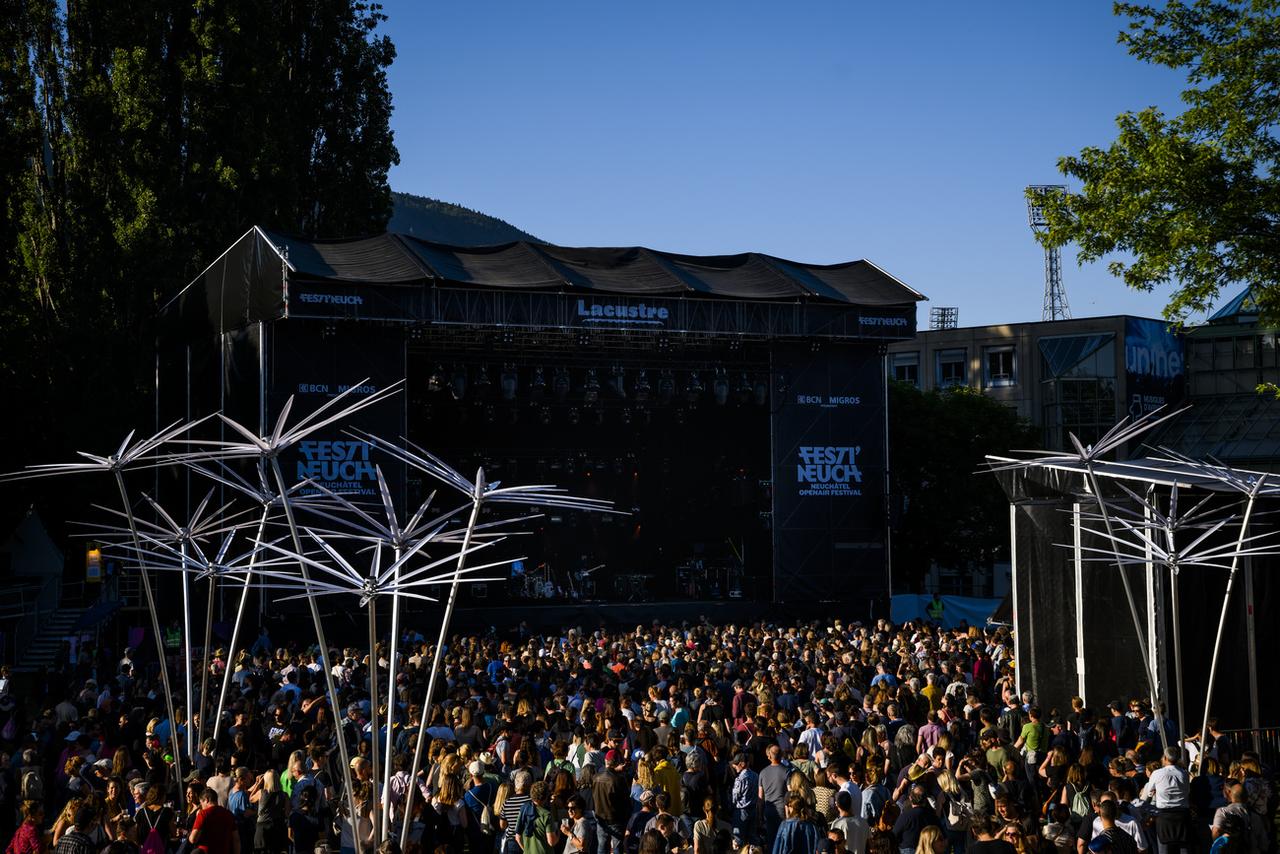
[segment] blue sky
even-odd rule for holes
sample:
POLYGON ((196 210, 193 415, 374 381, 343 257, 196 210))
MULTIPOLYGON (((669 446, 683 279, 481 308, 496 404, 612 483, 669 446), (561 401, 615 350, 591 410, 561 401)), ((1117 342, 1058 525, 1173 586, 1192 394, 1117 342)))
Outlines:
MULTIPOLYGON (((384 4, 399 57, 390 71, 396 139, 402 162, 391 174, 392 188, 455 202, 504 219, 544 239, 567 245, 638 245, 699 255, 755 250, 816 264, 868 258, 930 297, 920 311, 924 326, 929 305, 959 305, 961 325, 1039 320, 1042 306, 1043 253, 1029 232, 1022 192, 1025 184, 1062 182, 1054 166, 1059 156, 1112 141, 1117 113, 1153 105, 1176 112, 1183 81, 1177 73, 1140 64, 1115 43, 1122 22, 1102 0, 995 2, 623 2, 562 0, 436 4, 398 0, 384 4)), ((1100 264, 1077 267, 1071 248, 1064 251, 1064 277, 1074 317, 1121 313, 1157 316, 1168 295, 1131 293, 1100 264)))

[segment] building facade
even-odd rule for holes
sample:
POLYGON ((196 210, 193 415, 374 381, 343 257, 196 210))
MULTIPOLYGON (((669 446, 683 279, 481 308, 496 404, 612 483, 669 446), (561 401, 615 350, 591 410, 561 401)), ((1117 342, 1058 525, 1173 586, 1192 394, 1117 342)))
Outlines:
POLYGON ((920 331, 914 340, 889 344, 886 365, 889 377, 927 391, 967 386, 1007 405, 1042 430, 1046 449, 1067 448, 1069 432, 1088 444, 1126 415, 1138 415, 1181 400, 1186 392, 1182 336, 1169 330, 1164 320, 1118 315, 1104 317, 920 331))

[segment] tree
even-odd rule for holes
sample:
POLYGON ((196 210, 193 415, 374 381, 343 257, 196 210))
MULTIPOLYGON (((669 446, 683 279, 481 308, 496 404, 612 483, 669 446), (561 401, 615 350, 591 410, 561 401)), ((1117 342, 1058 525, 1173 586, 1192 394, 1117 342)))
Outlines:
POLYGON ((1082 182, 1082 190, 1061 195, 1031 196, 1044 205, 1049 227, 1041 239, 1050 246, 1076 242, 1080 262, 1096 261, 1117 252, 1131 254, 1132 261, 1112 261, 1108 267, 1130 287, 1147 292, 1170 285, 1174 288, 1164 314, 1176 322, 1210 308, 1224 287, 1251 286, 1263 314, 1280 318, 1280 140, 1280 0, 1170 0, 1163 8, 1118 2, 1114 11, 1130 21, 1118 40, 1139 60, 1186 72, 1185 111, 1171 118, 1154 107, 1118 116, 1119 137, 1107 148, 1089 147, 1058 162, 1061 173, 1082 182))
POLYGON ((912 589, 919 589, 931 565, 962 567, 986 565, 1008 552, 1008 500, 994 476, 982 474, 986 455, 1039 446, 1037 431, 1012 409, 967 387, 923 392, 910 384, 891 382, 889 400, 891 475, 893 499, 892 547, 895 575, 904 578, 912 589))
POLYGON ((14 0, 0 19, 0 269, 7 287, 0 305, 0 379, 8 400, 22 403, 22 418, 6 417, 0 459, 2 469, 83 447, 96 447, 134 427, 147 427, 154 362, 154 325, 158 303, 172 295, 251 224, 320 238, 381 232, 392 212, 387 172, 398 159, 389 125, 391 102, 385 73, 396 51, 376 30, 384 18, 378 5, 358 0, 170 2, 166 0, 14 0))

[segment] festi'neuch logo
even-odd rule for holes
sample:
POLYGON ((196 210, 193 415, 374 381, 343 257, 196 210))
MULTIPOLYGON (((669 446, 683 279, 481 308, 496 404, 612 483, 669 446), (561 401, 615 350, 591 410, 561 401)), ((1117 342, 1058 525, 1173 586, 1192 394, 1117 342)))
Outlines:
POLYGON ((797 482, 802 487, 799 491, 800 496, 861 496, 862 474, 856 464, 856 459, 861 450, 860 446, 799 446, 798 451, 797 482))
POLYGON ((297 463, 297 479, 315 481, 334 491, 352 491, 372 494, 368 484, 376 480, 376 470, 370 459, 370 447, 367 442, 356 440, 305 440, 298 443, 298 450, 301 458, 297 463))

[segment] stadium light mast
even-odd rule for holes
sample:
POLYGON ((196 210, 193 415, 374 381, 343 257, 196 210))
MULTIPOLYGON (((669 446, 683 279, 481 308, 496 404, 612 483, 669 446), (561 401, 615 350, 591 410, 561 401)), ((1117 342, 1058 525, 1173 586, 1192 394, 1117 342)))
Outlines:
MULTIPOLYGON (((1071 314, 1062 280, 1060 249, 1055 246, 1051 247, 1045 246, 1045 279, 1042 321, 1070 319, 1071 314)), ((1048 224, 1041 204, 1036 201, 1037 197, 1048 195, 1065 195, 1067 188, 1062 185, 1032 185, 1027 187, 1027 203, 1029 224, 1033 232, 1040 234, 1047 230, 1048 224)))

